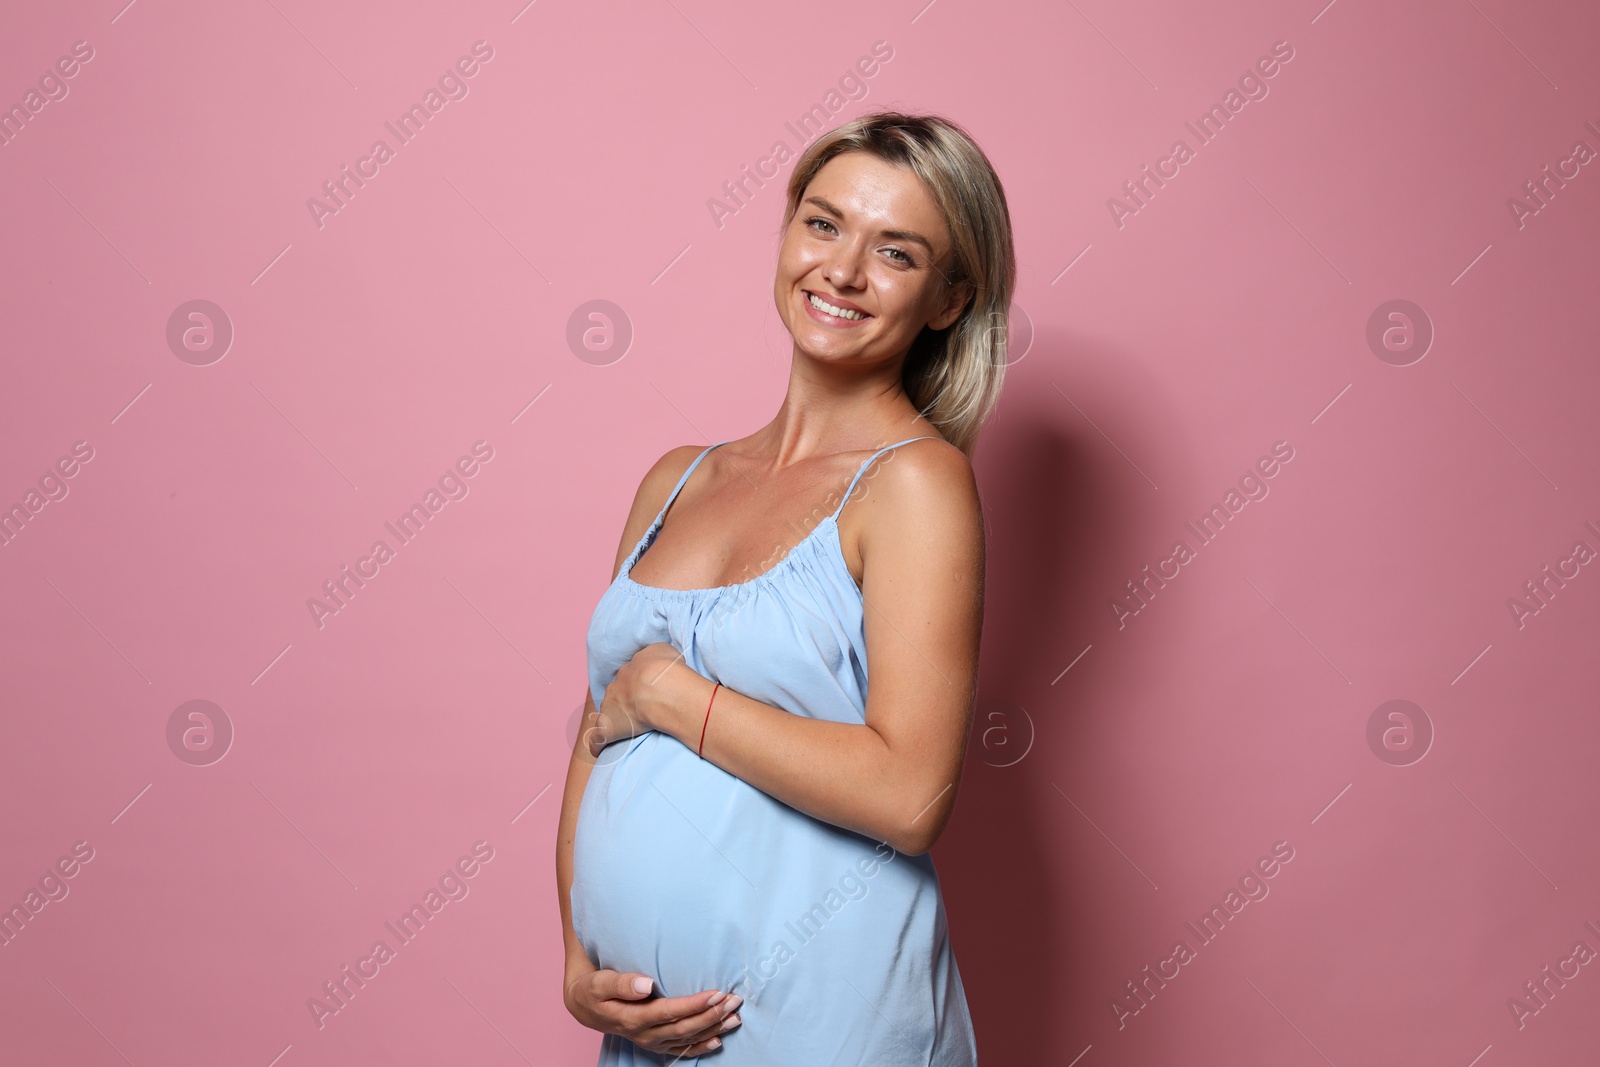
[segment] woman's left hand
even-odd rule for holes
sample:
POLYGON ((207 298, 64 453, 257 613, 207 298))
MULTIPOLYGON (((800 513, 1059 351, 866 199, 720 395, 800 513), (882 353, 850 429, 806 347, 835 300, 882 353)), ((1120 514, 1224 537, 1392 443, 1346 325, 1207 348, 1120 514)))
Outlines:
POLYGON ((685 662, 681 653, 669 643, 656 642, 643 647, 619 669, 613 681, 605 690, 595 721, 587 735, 590 753, 597 756, 605 745, 653 730, 666 730, 671 720, 671 712, 679 707, 685 693, 684 681, 701 678, 685 662))

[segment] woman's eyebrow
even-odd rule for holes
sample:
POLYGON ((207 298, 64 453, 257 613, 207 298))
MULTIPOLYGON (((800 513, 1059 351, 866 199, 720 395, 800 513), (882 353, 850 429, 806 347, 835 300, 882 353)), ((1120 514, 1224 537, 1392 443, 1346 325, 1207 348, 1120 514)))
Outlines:
MULTIPOLYGON (((935 251, 929 241, 921 235, 913 231, 885 229, 879 232, 881 236, 918 243, 924 247, 930 255, 934 255, 935 251)), ((820 196, 808 196, 804 202, 814 204, 842 219, 846 216, 841 210, 820 196)))

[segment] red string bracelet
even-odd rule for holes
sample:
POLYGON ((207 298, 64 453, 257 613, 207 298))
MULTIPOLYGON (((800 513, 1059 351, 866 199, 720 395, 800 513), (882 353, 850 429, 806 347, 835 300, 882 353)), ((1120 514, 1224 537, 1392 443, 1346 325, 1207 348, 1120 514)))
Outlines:
POLYGON ((714 687, 711 699, 708 704, 705 720, 703 724, 699 748, 697 752, 703 760, 703 748, 706 730, 709 720, 709 716, 711 712, 711 707, 717 693, 720 688, 720 681, 714 687))

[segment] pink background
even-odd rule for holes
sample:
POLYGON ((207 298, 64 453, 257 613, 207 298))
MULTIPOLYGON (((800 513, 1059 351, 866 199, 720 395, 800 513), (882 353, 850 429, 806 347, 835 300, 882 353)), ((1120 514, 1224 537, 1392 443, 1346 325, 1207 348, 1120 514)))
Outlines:
POLYGON ((1600 937, 1596 694, 1600 567, 1585 565, 1520 626, 1508 603, 1582 541, 1600 551, 1600 376, 1594 368, 1600 166, 1585 165, 1520 225, 1507 202, 1600 134, 1599 15, 1577 2, 1116 4, 829 3, 771 9, 706 3, 212 4, 11 5, 0 47, 0 104, 18 103, 82 39, 94 54, 0 151, 5 230, 0 506, 64 485, 0 551, 5 691, 1 904, 19 903, 80 840, 94 855, 0 952, 0 1035, 7 1064, 589 1064, 599 1039, 564 1012, 552 840, 584 672, 584 633, 639 477, 669 447, 747 435, 777 409, 791 350, 770 302, 772 245, 788 167, 718 225, 707 202, 761 157, 879 41, 892 51, 828 125, 881 105, 944 114, 967 126, 994 161, 1009 195, 1021 267, 1008 391, 976 459, 991 537, 980 707, 956 818, 934 852, 985 1064, 1578 1065, 1600 1045, 1600 965, 1583 965, 1540 1006, 1523 986, 1600 937), (421 534, 320 627, 306 605, 479 440, 494 452, 421 534), (427 928, 320 1029, 307 1005, 480 840, 492 854, 427 928), (408 145, 385 129, 480 40, 494 53, 408 145), (618 304, 634 329, 630 348, 579 357, 566 342, 569 316, 596 298, 618 304), (1294 454, 1208 545, 1187 529, 1281 440, 1294 454), (1187 129, 1282 40, 1294 53, 1208 145, 1187 129), (1188 930, 1280 841, 1293 855, 1209 945, 1188 930), (1435 334, 1428 350, 1368 346, 1367 320, 1397 298, 1417 304, 1435 334), (320 227, 305 204, 382 137, 395 155, 320 227), (178 358, 167 322, 194 299, 220 306, 233 341, 178 358), (1106 203, 1183 138, 1196 155, 1120 226, 1106 203), (1197 551, 1133 616, 1112 609, 1182 538, 1197 551), (1412 744, 1368 744, 1368 722, 1391 699, 1412 702, 1412 744), (168 742, 176 708, 212 701, 212 741, 168 742), (1128 990, 1182 938, 1195 955, 1142 1000, 1128 990), (82 440, 94 455, 59 483, 44 476, 82 440))

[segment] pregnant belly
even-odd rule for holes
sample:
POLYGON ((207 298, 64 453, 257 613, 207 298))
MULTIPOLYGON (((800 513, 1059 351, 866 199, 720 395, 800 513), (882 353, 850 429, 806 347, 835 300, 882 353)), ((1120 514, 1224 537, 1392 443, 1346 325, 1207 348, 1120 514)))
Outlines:
MULTIPOLYGON (((759 981, 775 940, 797 943, 794 931, 807 932, 808 906, 858 867, 882 858, 868 838, 821 822, 780 802, 700 757, 669 735, 653 732, 608 746, 590 775, 580 809, 575 840, 572 901, 575 931, 593 961, 601 968, 647 973, 656 979, 663 996, 681 996, 707 989, 739 990, 759 981)), ((828 922, 829 912, 808 919, 814 926, 828 922)))

